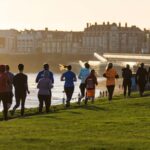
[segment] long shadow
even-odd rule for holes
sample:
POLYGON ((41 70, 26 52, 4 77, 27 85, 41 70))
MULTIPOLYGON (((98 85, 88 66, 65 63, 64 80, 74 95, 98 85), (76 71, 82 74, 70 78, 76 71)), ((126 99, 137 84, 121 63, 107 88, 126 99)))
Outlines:
POLYGON ((90 104, 86 105, 82 104, 84 105, 76 106, 73 108, 80 108, 94 111, 102 111, 100 110, 106 111, 108 109, 94 105, 88 105, 90 104))
MULTIPOLYGON (((23 118, 25 119, 31 116, 39 116, 43 117, 43 114, 45 117, 45 114, 57 113, 61 113, 59 112, 64 110, 79 109, 84 109, 94 111, 105 111, 109 110, 103 107, 101 107, 94 105, 89 105, 91 104, 85 105, 83 104, 85 103, 81 103, 81 105, 72 104, 72 106, 68 108, 64 107, 66 106, 61 105, 53 106, 51 107, 51 111, 48 113, 38 113, 37 109, 36 111, 37 108, 29 109, 28 108, 26 112, 25 110, 25 114, 24 117, 20 117, 20 111, 17 111, 15 116, 13 116, 9 117, 9 121, 10 120, 18 118, 23 118)), ((114 100, 118 100, 124 97, 120 96, 122 97, 118 96, 116 96, 115 95, 114 100)), ((137 95, 138 94, 134 95, 129 99, 139 98, 141 97, 137 96, 137 95)), ((78 112, 69 111, 67 111, 73 114, 82 114, 78 112)), ((149 91, 148 93, 146 93, 145 92, 144 97, 146 97, 150 96, 150 95, 149 91)), ((55 117, 47 116, 47 118, 53 118, 55 117)), ((0 121, 4 120, 2 119, 4 118, 0 118, 0 121)))
MULTIPOLYGON (((47 114, 48 115, 52 113, 59 113, 58 109, 57 111, 53 109, 51 109, 49 113, 44 112, 40 113, 37 111, 35 111, 36 107, 35 109, 31 110, 31 112, 27 112, 29 111, 28 109, 26 113, 26 110, 24 116, 22 116, 20 115, 20 111, 21 110, 17 111, 16 112, 13 116, 9 116, 8 114, 8 120, 6 121, 16 119, 18 118, 23 119, 29 119, 29 117, 33 116, 37 116, 41 117, 39 116, 44 117, 42 116, 47 117, 45 115, 47 114)), ((4 117, 0 118, 0 122, 1 121, 5 120, 2 118, 4 117)), ((52 116, 51 118, 53 118, 52 116)), ((9 112, 8 113, 9 115, 9 112)))
MULTIPOLYGON (((7 120, 18 119, 16 118, 25 119, 30 119, 29 117, 33 116, 44 117, 49 118, 53 118, 58 119, 55 117, 51 116, 48 115, 50 114, 56 113, 60 113, 60 111, 67 110, 80 109, 84 109, 94 111, 105 111, 108 109, 100 107, 93 105, 87 104, 89 105, 80 104, 82 105, 74 105, 74 104, 68 108, 65 108, 67 107, 60 105, 62 106, 55 106, 53 107, 52 105, 51 110, 49 113, 42 112, 44 113, 39 113, 37 110, 35 113, 36 108, 34 109, 28 110, 28 108, 26 112, 25 110, 25 114, 22 118, 22 116, 20 116, 20 111, 17 111, 15 115, 8 118, 10 119, 7 120), (48 116, 44 116, 47 114, 48 116), (29 111, 31 112, 28 112, 29 111)), ((83 113, 71 111, 67 111, 70 113, 78 115, 82 114, 83 113)), ((0 118, 0 121, 4 120, 2 119, 4 118, 0 118)))

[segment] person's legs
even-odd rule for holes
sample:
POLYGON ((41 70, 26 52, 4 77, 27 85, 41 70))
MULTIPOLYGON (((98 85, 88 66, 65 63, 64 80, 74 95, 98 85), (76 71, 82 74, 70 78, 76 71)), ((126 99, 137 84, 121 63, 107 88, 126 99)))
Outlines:
POLYGON ((80 104, 81 100, 85 95, 85 83, 81 83, 80 86, 81 95, 78 99, 78 103, 80 104))
POLYGON ((92 96, 91 99, 91 103, 94 103, 95 97, 96 96, 92 96))
POLYGON ((8 101, 7 105, 8 109, 10 108, 12 104, 13 94, 12 92, 8 92, 8 99, 7 103, 8 101))
POLYGON ((7 108, 8 101, 8 97, 6 96, 9 96, 5 93, 3 93, 1 99, 2 99, 3 107, 3 112, 4 120, 7 120, 8 118, 8 106, 7 108))
POLYGON ((42 95, 38 95, 39 103, 39 113, 41 113, 43 108, 43 96, 42 95))
POLYGON ((81 83, 80 85, 81 97, 82 99, 85 95, 85 83, 81 83))
POLYGON ((131 81, 129 81, 127 87, 128 85, 128 95, 130 98, 131 92, 131 81))
POLYGON ((11 114, 13 115, 14 114, 16 109, 20 106, 20 100, 21 98, 19 93, 15 92, 15 96, 16 102, 15 106, 14 106, 11 114))
POLYGON ((127 83, 124 79, 123 83, 124 93, 124 97, 126 97, 127 85, 127 83))
POLYGON ((22 95, 22 96, 21 100, 22 98, 21 105, 21 116, 25 115, 24 114, 24 110, 25 106, 26 95, 22 95))
POLYGON ((90 97, 86 96, 85 101, 85 105, 87 105, 89 98, 90 97))
POLYGON ((50 109, 50 96, 48 95, 43 96, 46 98, 44 98, 46 111, 48 113, 50 109))
POLYGON ((110 86, 107 86, 108 94, 108 100, 112 100, 110 98, 110 86))
POLYGON ((139 82, 139 90, 140 96, 143 96, 145 85, 145 83, 143 82, 139 82))
POLYGON ((112 99, 115 86, 113 85, 111 85, 110 88, 110 97, 112 101, 112 99))
POLYGON ((3 105, 3 112, 4 120, 7 120, 8 118, 7 113, 8 115, 8 111, 7 102, 4 98, 2 101, 3 105))
POLYGON ((108 94, 109 92, 108 100, 111 101, 112 99, 113 94, 114 90, 115 85, 114 87, 114 85, 109 85, 111 86, 107 86, 108 94))
POLYGON ((72 97, 74 91, 74 87, 65 87, 65 91, 67 99, 66 102, 66 107, 69 107, 70 105, 70 101, 72 97))
POLYGON ((49 108, 51 105, 51 101, 52 93, 50 89, 49 101, 49 108))

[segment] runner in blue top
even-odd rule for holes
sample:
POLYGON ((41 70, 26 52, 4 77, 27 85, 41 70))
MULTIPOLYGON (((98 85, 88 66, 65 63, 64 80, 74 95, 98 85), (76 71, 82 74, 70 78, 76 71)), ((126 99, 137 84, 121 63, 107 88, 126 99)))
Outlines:
POLYGON ((44 77, 44 71, 47 70, 50 72, 49 73, 49 78, 52 82, 53 84, 54 82, 53 73, 50 71, 49 71, 49 64, 44 64, 43 66, 43 70, 39 72, 36 78, 36 82, 37 84, 39 80, 44 77))
POLYGON ((87 63, 84 64, 85 68, 81 68, 78 78, 81 80, 81 83, 79 87, 81 92, 81 95, 78 100, 78 104, 80 104, 82 98, 84 98, 85 94, 85 90, 86 86, 85 82, 86 78, 90 75, 90 65, 87 63))
POLYGON ((64 88, 64 90, 66 94, 67 99, 66 102, 66 107, 69 107, 70 105, 70 101, 72 97, 74 90, 74 81, 77 81, 75 73, 71 71, 72 67, 70 64, 68 67, 67 65, 67 69, 69 69, 64 73, 63 73, 61 77, 61 81, 65 81, 64 88))
MULTIPOLYGON (((44 64, 43 66, 43 70, 39 72, 36 78, 36 83, 38 83, 40 79, 44 78, 44 72, 47 71, 49 72, 49 75, 48 74, 50 81, 51 79, 52 85, 52 87, 54 82, 53 73, 50 71, 49 70, 49 64, 44 64)), ((51 98, 52 96, 51 91, 50 89, 50 94, 49 99, 50 97, 50 101, 51 103, 51 98)))

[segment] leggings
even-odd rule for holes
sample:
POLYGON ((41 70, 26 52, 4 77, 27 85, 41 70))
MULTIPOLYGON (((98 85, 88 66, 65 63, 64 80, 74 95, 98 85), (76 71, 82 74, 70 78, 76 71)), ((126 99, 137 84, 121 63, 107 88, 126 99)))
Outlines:
POLYGON ((116 85, 109 85, 108 87, 107 85, 108 95, 108 100, 111 101, 112 99, 113 94, 115 86, 116 85))

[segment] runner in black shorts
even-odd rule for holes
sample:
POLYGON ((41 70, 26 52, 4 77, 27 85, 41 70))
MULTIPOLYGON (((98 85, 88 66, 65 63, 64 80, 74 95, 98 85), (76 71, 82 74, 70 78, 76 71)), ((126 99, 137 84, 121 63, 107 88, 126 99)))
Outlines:
POLYGON ((15 88, 15 92, 16 104, 13 109, 12 114, 13 115, 17 107, 18 108, 20 105, 20 101, 21 103, 21 116, 25 115, 24 114, 24 108, 26 96, 27 92, 30 93, 28 89, 27 74, 26 76, 23 72, 24 68, 24 65, 22 64, 20 64, 18 65, 19 73, 14 76, 13 83, 15 88))

